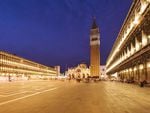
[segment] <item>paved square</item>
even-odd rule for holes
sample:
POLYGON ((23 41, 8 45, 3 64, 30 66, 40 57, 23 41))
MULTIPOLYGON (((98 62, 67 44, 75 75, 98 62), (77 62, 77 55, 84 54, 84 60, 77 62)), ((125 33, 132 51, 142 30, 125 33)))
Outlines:
POLYGON ((52 81, 25 81, 27 82, 4 83, 0 83, 0 113, 149 113, 150 109, 150 88, 140 88, 139 86, 135 85, 112 82, 86 83, 77 83, 73 81, 72 82, 52 81))

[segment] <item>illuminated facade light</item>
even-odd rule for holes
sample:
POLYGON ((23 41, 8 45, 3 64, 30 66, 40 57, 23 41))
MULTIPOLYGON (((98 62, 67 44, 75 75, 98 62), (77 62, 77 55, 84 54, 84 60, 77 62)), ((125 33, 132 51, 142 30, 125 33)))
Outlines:
POLYGON ((146 1, 150 3, 150 0, 146 0, 146 1))
POLYGON ((138 69, 135 67, 134 70, 135 71, 138 69))
POLYGON ((150 68, 150 61, 147 65, 148 68, 150 68))
POLYGON ((148 42, 146 34, 144 34, 143 30, 142 33, 142 46, 143 46, 147 45, 147 41, 148 42))
POLYGON ((139 21, 140 15, 138 14, 137 13, 133 22, 135 25, 139 24, 139 21))
POLYGON ((139 69, 142 70, 144 68, 143 65, 140 65, 139 69))
POLYGON ((148 4, 148 2, 144 1, 142 2, 141 3, 141 8, 139 14, 143 14, 143 13, 145 10, 148 4))
POLYGON ((130 70, 126 69, 126 73, 130 70))

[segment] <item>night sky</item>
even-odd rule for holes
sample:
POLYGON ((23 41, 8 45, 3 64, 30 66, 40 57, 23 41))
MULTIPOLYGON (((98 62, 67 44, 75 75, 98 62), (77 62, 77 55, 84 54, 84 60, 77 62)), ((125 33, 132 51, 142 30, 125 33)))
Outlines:
POLYGON ((89 64, 89 57, 90 52, 89 41, 89 36, 91 25, 93 21, 92 16, 96 16, 96 22, 100 28, 101 38, 101 49, 100 47, 101 55, 101 64, 105 64, 107 58, 124 20, 131 5, 132 0, 0 0, 0 50, 8 52, 46 65, 51 66, 60 65, 63 71, 69 67, 75 66, 78 64, 83 62, 89 64))

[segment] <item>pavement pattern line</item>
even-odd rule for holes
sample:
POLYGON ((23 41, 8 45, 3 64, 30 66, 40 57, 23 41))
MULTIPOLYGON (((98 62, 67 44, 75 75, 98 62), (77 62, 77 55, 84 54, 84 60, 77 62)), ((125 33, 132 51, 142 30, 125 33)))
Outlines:
MULTIPOLYGON (((31 91, 23 91, 23 90, 19 90, 19 91, 17 91, 17 92, 15 91, 15 92, 13 92, 11 94, 9 93, 8 92, 12 92, 10 90, 6 90, 5 92, 3 91, 2 92, 0 91, 0 97, 8 97, 8 96, 13 96, 13 95, 22 94, 22 93, 31 92, 31 91), (22 91, 23 91, 23 92, 22 91), (6 93, 7 92, 7 93, 6 93)), ((33 90, 39 91, 39 90, 45 90, 46 88, 41 88, 41 87, 39 87, 33 90)), ((52 88, 54 85, 49 85, 47 88, 52 88)), ((28 89, 25 87, 24 90, 28 89)))
POLYGON ((44 93, 50 91, 52 91, 58 89, 58 87, 54 87, 56 88, 53 88, 39 92, 37 92, 33 94, 28 95, 18 98, 7 101, 3 102, 0 103, 0 106, 13 102, 27 98, 33 96, 44 93))
POLYGON ((3 96, 3 97, 7 97, 16 95, 26 93, 30 91, 24 91, 22 92, 15 93, 4 95, 3 96))

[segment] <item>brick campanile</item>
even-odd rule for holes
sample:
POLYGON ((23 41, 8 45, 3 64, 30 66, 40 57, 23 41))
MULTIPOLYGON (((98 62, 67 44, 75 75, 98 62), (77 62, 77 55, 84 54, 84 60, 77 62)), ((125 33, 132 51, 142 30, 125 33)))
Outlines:
POLYGON ((94 17, 94 19, 91 30, 90 31, 90 76, 93 77, 99 77, 100 75, 100 34, 98 26, 96 24, 96 20, 94 17))

